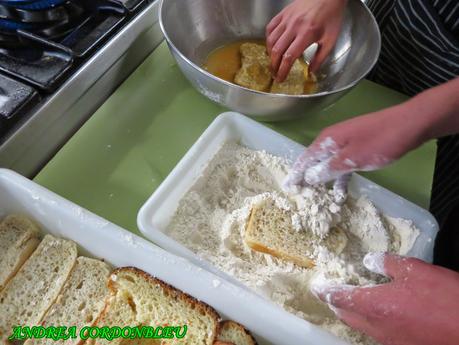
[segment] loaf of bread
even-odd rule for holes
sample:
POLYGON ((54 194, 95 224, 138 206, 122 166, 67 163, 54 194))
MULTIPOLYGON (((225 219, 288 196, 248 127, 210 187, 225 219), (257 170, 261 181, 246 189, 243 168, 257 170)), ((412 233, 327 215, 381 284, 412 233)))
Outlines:
POLYGON ((256 345, 257 343, 248 330, 247 330, 241 325, 233 321, 222 321, 220 325, 217 337, 218 342, 221 344, 248 345, 256 345))
POLYGON ((14 276, 0 293, 0 340, 4 340, 11 335, 12 327, 18 325, 24 325, 31 326, 38 325, 45 314, 59 294, 67 279, 75 263, 77 255, 77 247, 75 243, 71 241, 56 238, 50 235, 46 235, 35 251, 14 276))
POLYGON ((31 220, 19 215, 9 215, 0 223, 0 290, 1 292, 9 280, 16 274, 19 269, 29 257, 39 244, 39 229, 31 220))
MULTIPOLYGON (((75 265, 70 275, 61 292, 54 303, 41 321, 41 325, 46 327, 51 326, 60 326, 67 325, 76 326, 77 330, 81 330, 85 326, 92 326, 100 315, 105 305, 105 300, 108 295, 107 281, 111 270, 109 266, 101 260, 97 260, 84 257, 78 257, 75 265)), ((65 340, 42 339, 28 340, 25 345, 51 345, 55 344, 76 345, 81 345, 85 341, 80 339, 78 331, 77 338, 65 340)))
POLYGON ((280 209, 273 202, 267 201, 253 207, 245 230, 244 237, 246 244, 254 250, 272 255, 286 261, 290 261, 299 266, 310 268, 314 266, 313 255, 314 248, 313 243, 315 242, 325 247, 330 251, 337 254, 341 253, 347 244, 347 237, 343 230, 336 228, 332 229, 329 234, 325 239, 321 240, 315 237, 312 232, 305 230, 298 231, 294 229, 291 218, 292 216, 291 212, 280 209))
MULTIPOLYGON (((183 339, 172 339, 156 340, 146 339, 136 340, 135 344, 176 344, 199 345, 210 345, 214 343, 217 334, 219 317, 217 313, 209 306, 136 268, 127 267, 117 269, 111 274, 108 284, 111 293, 103 312, 95 324, 100 327, 105 326, 150 326, 154 327, 167 325, 172 326, 182 326, 187 325, 187 333, 183 339)), ((127 344, 123 339, 115 339, 111 341, 103 339, 91 339, 88 344, 107 345, 127 344)), ((130 340, 129 344, 134 344, 130 340)))

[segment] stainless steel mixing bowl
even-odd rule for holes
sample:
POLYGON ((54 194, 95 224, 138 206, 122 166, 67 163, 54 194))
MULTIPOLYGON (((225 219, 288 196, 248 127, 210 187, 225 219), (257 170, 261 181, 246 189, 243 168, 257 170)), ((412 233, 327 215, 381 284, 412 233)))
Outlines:
POLYGON ((220 46, 233 41, 248 38, 264 38, 266 24, 291 1, 285 0, 163 0, 160 9, 160 24, 170 49, 180 68, 184 74, 198 91, 210 99, 228 108, 265 121, 284 120, 313 114, 334 103, 351 89, 368 74, 378 59, 381 42, 379 29, 375 20, 368 8, 359 0, 349 0, 341 33, 333 51, 318 73, 320 79, 318 92, 314 94, 297 96, 273 94, 255 91, 230 83, 214 76, 201 68, 210 52, 220 46))

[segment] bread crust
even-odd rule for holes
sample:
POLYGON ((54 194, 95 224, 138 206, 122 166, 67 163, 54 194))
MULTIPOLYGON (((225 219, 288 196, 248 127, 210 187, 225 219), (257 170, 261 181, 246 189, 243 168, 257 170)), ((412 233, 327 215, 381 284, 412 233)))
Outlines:
MULTIPOLYGON (((255 339, 252 335, 250 331, 240 324, 234 321, 230 320, 224 320, 226 321, 221 321, 219 324, 219 336, 221 332, 227 328, 232 329, 230 328, 236 329, 245 334, 246 338, 250 345, 258 345, 255 339)), ((218 345, 218 341, 221 345, 229 344, 232 344, 231 342, 220 341, 218 340, 217 341, 214 345, 218 345)), ((240 345, 238 344, 234 344, 235 345, 240 345)))
MULTIPOLYGON (((148 281, 153 285, 158 284, 166 291, 170 292, 173 297, 189 302, 196 307, 212 317, 217 324, 221 318, 214 308, 204 302, 200 301, 186 293, 159 279, 155 277, 144 271, 132 266, 128 266, 126 267, 121 267, 114 270, 111 275, 117 274, 119 272, 129 271, 141 276, 148 281)), ((109 289, 113 289, 113 281, 109 278, 108 285, 109 289)), ((217 333, 217 327, 214 332, 217 333)))
MULTIPOLYGON (((208 315, 213 319, 215 326, 213 330, 213 337, 210 343, 212 343, 216 340, 219 329, 219 322, 221 318, 214 308, 182 291, 142 270, 131 266, 117 268, 113 271, 110 276, 117 275, 124 272, 130 272, 141 277, 147 281, 152 285, 158 285, 172 298, 176 300, 181 300, 191 305, 202 314, 208 315)), ((102 311, 95 324, 96 325, 102 322, 110 307, 110 298, 114 296, 117 292, 116 281, 109 278, 107 284, 108 288, 112 295, 107 297, 104 309, 102 311)), ((93 344, 90 341, 89 344, 93 344)))

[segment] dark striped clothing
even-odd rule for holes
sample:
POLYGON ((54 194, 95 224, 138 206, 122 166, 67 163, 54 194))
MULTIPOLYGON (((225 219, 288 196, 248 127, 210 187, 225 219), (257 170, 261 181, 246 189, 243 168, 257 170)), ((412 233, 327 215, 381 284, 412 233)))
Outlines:
POLYGON ((369 0, 368 4, 377 18, 381 30, 382 40, 381 56, 371 75, 372 79, 409 95, 413 95, 448 81, 459 75, 459 0, 369 0), (442 4, 456 4, 454 13, 447 14, 442 9, 442 4), (447 26, 440 15, 442 12, 451 25, 447 26))
MULTIPOLYGON (((380 59, 370 75, 370 79, 412 96, 432 87, 437 86, 459 76, 459 0, 368 0, 367 4, 374 14, 381 29, 382 47, 380 59)), ((459 135, 438 139, 438 146, 430 209, 439 222, 441 230, 437 238, 435 249, 435 263, 459 270, 459 135)))

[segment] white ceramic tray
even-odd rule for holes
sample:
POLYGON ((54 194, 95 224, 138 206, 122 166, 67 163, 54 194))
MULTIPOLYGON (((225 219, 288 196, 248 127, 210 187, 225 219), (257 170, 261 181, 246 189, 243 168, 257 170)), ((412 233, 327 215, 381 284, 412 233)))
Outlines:
POLYGON ((79 246, 79 254, 102 258, 115 267, 126 266, 135 266, 155 276, 214 307, 223 317, 238 321, 250 329, 260 344, 303 344, 307 345, 318 344, 329 345, 346 344, 331 335, 289 314, 251 292, 234 285, 184 259, 168 253, 149 242, 113 224, 66 200, 25 178, 9 170, 0 169, 0 217, 13 213, 17 213, 29 216, 37 222, 44 232, 75 241, 79 246))
MULTIPOLYGON (((142 207, 138 215, 138 227, 146 237, 168 251, 183 257, 247 291, 250 291, 238 281, 218 269, 206 261, 201 259, 191 251, 164 233, 182 197, 194 184, 199 177, 209 161, 219 149, 224 142, 235 141, 251 149, 264 150, 272 154, 293 159, 304 150, 303 146, 272 130, 238 113, 229 112, 220 115, 208 128, 149 199, 142 207)), ((433 252, 434 239, 438 231, 438 225, 434 217, 427 211, 361 176, 354 174, 349 187, 352 196, 366 195, 380 211, 387 215, 412 220, 421 233, 408 255, 432 262, 433 252)), ((295 344, 326 344, 319 332, 319 328, 287 312, 279 312, 279 324, 283 325, 289 329, 288 333, 302 341, 292 341, 286 343, 295 344), (300 327, 292 327, 288 320, 295 320, 300 327)), ((286 342, 278 340, 279 344, 286 342)))
MULTIPOLYGON (((249 148, 259 150, 264 150, 274 155, 286 157, 291 161, 302 152, 305 147, 243 115, 232 112, 222 114, 216 118, 153 194, 142 207, 137 217, 138 227, 145 236, 166 250, 189 259, 194 262, 218 274, 227 277, 223 273, 199 258, 195 254, 173 239, 167 236, 164 232, 178 206, 179 201, 183 196, 194 184, 210 160, 224 143, 228 141, 236 141, 249 148)), ((353 174, 349 187, 350 194, 355 197, 365 194, 381 212, 389 216, 411 220, 421 233, 408 255, 432 262, 434 241, 436 235, 438 231, 438 224, 433 216, 426 210, 357 174, 353 174)))

